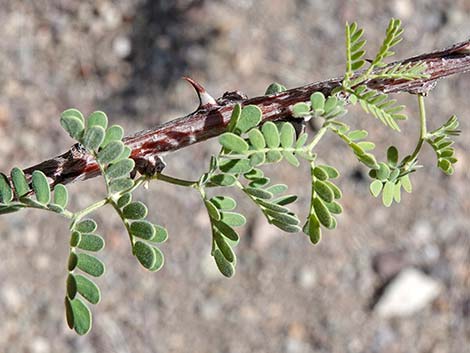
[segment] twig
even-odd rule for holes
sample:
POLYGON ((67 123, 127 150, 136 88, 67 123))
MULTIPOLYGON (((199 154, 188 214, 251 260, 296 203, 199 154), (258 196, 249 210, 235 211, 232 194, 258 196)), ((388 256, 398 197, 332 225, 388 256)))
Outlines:
MULTIPOLYGON (((138 132, 125 138, 125 142, 132 150, 132 157, 136 162, 136 169, 140 172, 161 171, 164 165, 160 157, 165 154, 217 136, 223 133, 230 119, 232 109, 235 104, 247 105, 252 104, 257 105, 263 112, 263 121, 284 119, 291 116, 291 106, 296 103, 307 101, 312 93, 319 91, 328 96, 335 87, 341 83, 342 78, 336 78, 291 89, 275 95, 267 95, 248 99, 241 93, 237 91, 227 92, 219 99, 213 99, 200 84, 190 79, 186 78, 194 87, 200 100, 200 105, 196 111, 184 117, 181 117, 151 129, 138 132)), ((426 66, 425 73, 429 75, 428 79, 404 80, 371 80, 366 83, 368 87, 376 89, 386 93, 406 92, 414 94, 427 94, 435 85, 437 80, 451 75, 464 73, 470 70, 470 39, 446 49, 414 57, 390 64, 423 62, 426 66)), ((100 174, 98 166, 90 155, 78 145, 74 145, 70 150, 59 156, 42 162, 24 170, 26 176, 30 177, 34 170, 40 170, 52 179, 51 186, 60 183, 65 184, 79 180, 91 178, 100 174)))

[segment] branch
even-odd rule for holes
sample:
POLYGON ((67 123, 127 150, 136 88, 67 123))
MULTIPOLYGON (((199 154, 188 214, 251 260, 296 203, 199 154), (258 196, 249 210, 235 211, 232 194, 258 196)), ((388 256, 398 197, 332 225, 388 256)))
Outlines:
MULTIPOLYGON (((325 96, 329 95, 333 89, 340 85, 342 78, 336 78, 291 89, 278 94, 261 96, 249 99, 238 91, 227 92, 220 98, 216 100, 211 97, 200 84, 188 78, 184 78, 193 86, 197 93, 200 101, 198 109, 185 117, 181 117, 151 129, 138 132, 133 135, 126 137, 124 141, 132 150, 131 157, 136 161, 136 169, 140 172, 148 173, 162 170, 164 165, 160 157, 165 154, 217 136, 224 132, 229 121, 233 107, 237 103, 244 105, 255 104, 263 111, 263 121, 271 121, 291 117, 290 107, 295 103, 308 101, 311 94, 318 91, 322 92, 325 96)), ((371 80, 365 84, 369 87, 387 93, 393 93, 402 92, 427 94, 435 85, 439 79, 455 74, 460 74, 470 70, 470 39, 446 49, 414 57, 390 64, 423 62, 426 66, 425 73, 429 75, 427 79, 403 80, 371 80)), ((63 154, 23 170, 28 178, 34 170, 40 170, 52 179, 51 186, 60 183, 67 184, 75 181, 89 179, 100 174, 99 168, 93 159, 81 146, 77 144, 63 154)))

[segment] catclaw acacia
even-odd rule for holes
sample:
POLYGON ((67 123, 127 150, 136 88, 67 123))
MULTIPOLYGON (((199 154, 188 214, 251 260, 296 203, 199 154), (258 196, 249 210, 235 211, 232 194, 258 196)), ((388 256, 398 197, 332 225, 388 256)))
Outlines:
POLYGON ((170 183, 197 191, 208 214, 212 236, 212 256, 222 275, 230 277, 235 274, 237 259, 235 249, 241 238, 236 228, 246 224, 246 217, 237 208, 236 200, 214 189, 232 187, 252 201, 270 224, 287 233, 305 232, 312 244, 317 244, 326 231, 336 228, 343 209, 340 203, 342 192, 335 180, 341 175, 335 167, 319 163, 315 149, 327 133, 335 135, 348 146, 353 156, 369 170, 371 194, 377 198, 381 195, 384 206, 400 202, 402 189, 408 193, 412 191, 411 175, 417 171, 419 155, 424 144, 429 144, 436 153, 438 166, 445 174, 452 174, 456 161, 453 138, 459 134, 457 117, 453 116, 439 128, 429 131, 424 104, 424 96, 437 78, 456 72, 463 72, 470 68, 469 41, 443 51, 390 64, 384 61, 395 53, 391 50, 403 39, 400 20, 391 19, 379 51, 369 63, 365 58, 364 32, 356 23, 346 24, 346 72, 342 79, 290 90, 278 83, 270 84, 264 96, 249 100, 238 91, 229 92, 215 100, 200 84, 189 78, 185 78, 195 89, 200 101, 199 109, 189 116, 164 125, 153 131, 144 131, 126 139, 120 125, 108 126, 108 118, 102 110, 91 113, 86 119, 78 109, 68 109, 61 114, 60 124, 77 143, 68 153, 25 170, 15 167, 8 176, 0 173, 0 215, 28 208, 41 209, 59 214, 71 220, 65 296, 66 323, 80 335, 88 333, 92 325, 92 314, 88 304, 98 304, 101 299, 100 289, 91 277, 101 277, 105 271, 105 265, 96 255, 105 248, 105 238, 97 233, 98 226, 91 216, 99 208, 111 205, 128 233, 131 251, 141 265, 149 271, 158 271, 164 264, 164 256, 157 244, 167 241, 168 233, 164 227, 147 219, 149 213, 146 204, 133 198, 133 191, 151 181, 170 183), (401 90, 418 95, 420 133, 415 149, 400 160, 398 148, 389 146, 385 162, 374 156, 375 144, 367 140, 367 130, 353 130, 346 121, 346 105, 359 103, 363 109, 392 129, 400 131, 399 123, 407 117, 403 113, 404 107, 384 92, 401 90), (220 151, 211 157, 207 171, 196 180, 186 180, 161 173, 165 165, 159 154, 219 135, 220 151), (308 163, 310 171, 310 205, 304 217, 298 216, 289 206, 297 200, 298 195, 288 194, 287 184, 274 184, 263 171, 263 166, 283 161, 296 168, 302 163, 308 163), (106 196, 81 210, 73 211, 68 208, 68 194, 65 184, 77 180, 99 175, 103 178, 106 196), (172 139, 171 128, 193 124, 186 135, 180 132, 181 140, 172 139), (318 121, 321 126, 313 136, 305 128, 305 122, 311 119, 318 121), (443 57, 448 68, 452 64, 458 69, 447 72, 438 66, 443 57), (50 163, 57 167, 51 173, 50 163), (80 163, 70 163, 80 158, 80 163), (433 65, 426 64, 433 59, 433 65))

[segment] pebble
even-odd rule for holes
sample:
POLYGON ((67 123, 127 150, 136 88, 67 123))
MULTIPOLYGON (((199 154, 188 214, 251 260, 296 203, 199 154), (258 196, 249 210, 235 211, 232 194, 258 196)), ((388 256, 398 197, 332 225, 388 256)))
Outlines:
POLYGON ((126 36, 119 36, 114 39, 113 44, 113 50, 114 52, 119 58, 124 59, 128 57, 131 53, 132 49, 132 45, 130 39, 126 36))
POLYGON ((375 310, 379 316, 387 318, 392 317, 401 317, 408 316, 421 310, 434 300, 440 294, 442 287, 440 283, 415 268, 409 268, 400 272, 396 278, 386 287, 384 292, 375 307, 375 310))
POLYGON ((399 272, 403 268, 405 264, 404 254, 402 251, 394 250, 382 252, 375 255, 372 260, 372 265, 373 269, 382 279, 386 279, 390 278, 399 272))
POLYGON ((47 339, 43 337, 34 337, 31 342, 30 345, 30 351, 33 353, 46 353, 50 352, 50 345, 47 339))
POLYGON ((308 267, 303 267, 299 272, 296 277, 297 281, 301 288, 308 290, 313 288, 315 285, 317 281, 317 275, 315 271, 312 268, 308 267))

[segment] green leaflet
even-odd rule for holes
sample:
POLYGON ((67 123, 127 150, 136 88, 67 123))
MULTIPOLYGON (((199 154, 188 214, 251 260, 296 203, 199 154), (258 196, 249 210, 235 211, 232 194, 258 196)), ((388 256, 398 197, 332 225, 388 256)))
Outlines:
POLYGON ((219 211, 217 207, 209 200, 205 200, 205 205, 207 210, 210 217, 211 218, 217 221, 220 220, 221 216, 219 211))
POLYGON ((0 200, 3 204, 7 204, 11 201, 13 197, 13 193, 7 178, 5 175, 0 173, 0 200))
POLYGON ((239 153, 243 153, 247 151, 249 147, 247 143, 242 138, 237 135, 233 133, 228 132, 223 134, 219 137, 219 142, 222 146, 230 151, 239 153))
POLYGON ((219 270, 224 276, 229 278, 233 276, 235 272, 235 269, 232 263, 227 260, 219 249, 215 249, 214 253, 213 254, 216 264, 219 270))
POLYGON ((93 256, 83 253, 81 253, 77 255, 77 267, 84 272, 85 272, 95 277, 99 277, 100 276, 104 273, 105 269, 105 267, 103 263, 97 258, 93 256))
POLYGON ((292 116, 302 118, 300 117, 305 117, 309 115, 310 115, 310 107, 307 103, 301 102, 294 104, 292 108, 292 116))
POLYGON ((231 263, 235 261, 236 256, 231 247, 224 238, 223 236, 218 233, 215 233, 215 241, 217 245, 225 259, 231 263))
POLYGON ((259 129, 255 128, 251 129, 248 133, 248 137, 251 144, 257 151, 266 147, 266 142, 263 135, 259 129))
POLYGON ((122 208, 128 204, 132 201, 132 194, 130 193, 125 193, 119 198, 117 202, 117 206, 120 208, 122 208))
POLYGON ((231 118, 227 127, 227 132, 232 132, 234 131, 240 117, 241 113, 241 106, 238 102, 234 107, 231 116, 231 118))
POLYGON ((281 84, 275 82, 271 84, 270 84, 265 92, 266 95, 276 94, 281 92, 286 91, 286 87, 281 84))
MULTIPOLYGON (((103 164, 108 164, 113 162, 123 153, 124 149, 124 144, 120 141, 109 141, 111 142, 107 143, 105 147, 99 151, 98 156, 98 161, 103 164)), ((102 143, 105 144, 105 142, 102 143)))
POLYGON ((378 180, 374 180, 370 185, 370 189, 371 193, 374 197, 378 197, 378 196, 382 190, 383 186, 383 185, 382 181, 378 180))
POLYGON ((388 163, 392 166, 396 166, 398 162, 398 151, 396 147, 394 146, 390 146, 387 150, 387 159, 388 163))
POLYGON ((57 184, 54 188, 54 204, 55 204, 65 209, 68 203, 68 192, 65 186, 61 184, 57 184))
POLYGON ((78 140, 82 137, 84 129, 84 125, 83 121, 78 118, 74 116, 69 115, 65 116, 63 114, 60 120, 60 123, 64 130, 73 138, 77 140, 78 140))
POLYGON ((237 203, 236 202, 233 198, 226 196, 216 196, 212 198, 211 197, 210 202, 213 204, 219 209, 222 210, 228 210, 228 211, 232 210, 236 207, 237 203))
POLYGON ((261 129, 265 139, 266 143, 266 145, 270 148, 275 148, 279 146, 280 142, 280 138, 279 133, 277 127, 274 123, 268 121, 264 125, 263 123, 262 129, 261 129))
POLYGON ((105 113, 101 111, 96 111, 91 114, 90 115, 87 120, 87 129, 94 126, 99 126, 103 128, 104 129, 106 129, 108 124, 108 119, 105 113))
POLYGON ((156 256, 154 265, 149 269, 150 271, 154 272, 158 271, 163 267, 164 263, 164 258, 163 254, 159 248, 154 247, 155 255, 156 256))
POLYGON ((81 239, 81 233, 77 231, 73 231, 71 235, 70 242, 70 246, 72 247, 76 247, 79 243, 81 239))
POLYGON ((252 128, 257 126, 261 122, 262 114, 260 108, 254 105, 248 105, 241 110, 241 114, 239 119, 236 125, 237 132, 241 134, 246 132, 252 128))
POLYGON ((100 126, 92 126, 88 128, 87 128, 84 135, 82 140, 82 144, 89 150, 93 151, 97 151, 100 146, 104 140, 105 132, 104 128, 100 126))
POLYGON ((324 182, 320 180, 316 180, 314 183, 313 187, 316 193, 326 202, 332 202, 335 197, 333 190, 324 182))
POLYGON ((81 221, 75 226, 75 230, 82 233, 90 233, 94 232, 97 228, 97 226, 96 222, 92 219, 86 219, 81 221))
POLYGON ((231 186, 235 184, 237 180, 237 178, 231 174, 221 173, 223 174, 218 174, 211 177, 210 180, 213 183, 220 186, 231 186))
POLYGON ((328 179, 329 177, 328 172, 323 168, 316 166, 318 167, 314 167, 313 171, 313 175, 318 179, 322 181, 328 179))
POLYGON ((315 214, 311 213, 309 216, 307 224, 308 233, 310 240, 314 245, 319 243, 321 239, 321 229, 320 224, 315 214))
POLYGON ((77 292, 77 285, 75 277, 73 274, 69 274, 67 277, 66 283, 67 297, 73 300, 77 292))
POLYGON ((221 212, 221 221, 231 227, 242 226, 247 223, 246 222, 246 218, 242 215, 238 213, 232 212, 221 212))
POLYGON ((222 221, 214 221, 214 225, 221 234, 227 238, 233 241, 238 242, 239 238, 239 236, 237 232, 230 226, 222 221))
POLYGON ((101 295, 100 291, 98 287, 94 282, 82 275, 76 275, 74 276, 76 283, 77 291, 87 300, 92 304, 98 304, 101 299, 101 295))
POLYGON ((235 174, 248 172, 254 168, 250 165, 250 161, 246 159, 241 159, 243 160, 222 160, 220 163, 220 170, 223 172, 235 174))
POLYGON ((36 170, 32 174, 32 187, 35 193, 37 201, 42 204, 49 204, 51 196, 49 184, 45 175, 42 171, 36 170))
POLYGON ((26 180, 24 173, 20 168, 14 167, 11 171, 11 180, 12 180, 15 191, 15 193, 17 197, 21 197, 27 194, 30 190, 29 186, 26 180))
POLYGON ((80 240, 77 246, 79 249, 90 251, 97 252, 103 249, 105 245, 104 239, 100 236, 96 234, 86 233, 85 234, 81 234, 80 240))
POLYGON ((411 193, 412 191, 412 185, 410 180, 409 175, 406 175, 401 178, 401 182, 402 186, 407 193, 411 193))
POLYGON ((383 204, 387 207, 389 207, 392 203, 394 196, 394 188, 395 184, 393 182, 387 181, 384 186, 382 196, 383 194, 382 198, 383 204))
POLYGON ((101 146, 105 147, 112 142, 116 142, 120 141, 123 137, 124 135, 124 131, 122 127, 118 125, 114 125, 110 127, 106 130, 106 131, 104 140, 101 146))
POLYGON ((137 202, 132 202, 124 207, 122 211, 123 216, 127 219, 136 220, 145 218, 148 212, 146 205, 139 201, 135 201, 137 202))
POLYGON ((110 182, 109 185, 110 191, 113 193, 121 192, 130 189, 134 184, 133 180, 129 178, 118 178, 120 179, 115 179, 110 182))
POLYGON ((156 230, 153 224, 147 221, 143 220, 139 221, 136 221, 130 224, 130 233, 134 236, 147 240, 151 239, 155 236, 156 230))
POLYGON ((134 245, 133 250, 135 255, 142 266, 148 269, 149 269, 153 268, 157 260, 157 255, 155 251, 155 248, 141 241, 137 241, 134 245))
POLYGON ((124 159, 109 165, 109 166, 105 171, 106 175, 110 178, 121 178, 127 176, 131 173, 134 168, 135 164, 134 160, 130 159, 124 159))
POLYGON ((314 112, 318 114, 318 115, 322 115, 324 113, 325 101, 325 96, 320 92, 314 92, 310 97, 311 106, 314 112))
POLYGON ((328 228, 331 226, 332 221, 332 217, 328 209, 321 199, 319 198, 314 198, 313 203, 313 207, 320 223, 324 226, 328 228))
POLYGON ((244 191, 250 195, 261 199, 269 199, 273 197, 273 195, 269 192, 265 190, 257 188, 250 187, 246 187, 245 189, 244 187, 244 191))
POLYGON ((166 241, 168 238, 168 234, 167 230, 163 227, 159 225, 154 225, 155 231, 155 232, 153 237, 149 239, 149 241, 158 243, 162 243, 166 241))
POLYGON ((72 300, 66 297, 65 302, 67 316, 67 320, 69 327, 74 329, 79 335, 83 335, 87 334, 90 330, 92 325, 92 321, 90 309, 86 305, 80 298, 76 298, 72 300))
POLYGON ((293 145, 295 137, 295 130, 292 125, 292 124, 288 123, 284 123, 281 128, 280 133, 280 142, 282 147, 287 148, 291 147, 293 145))

